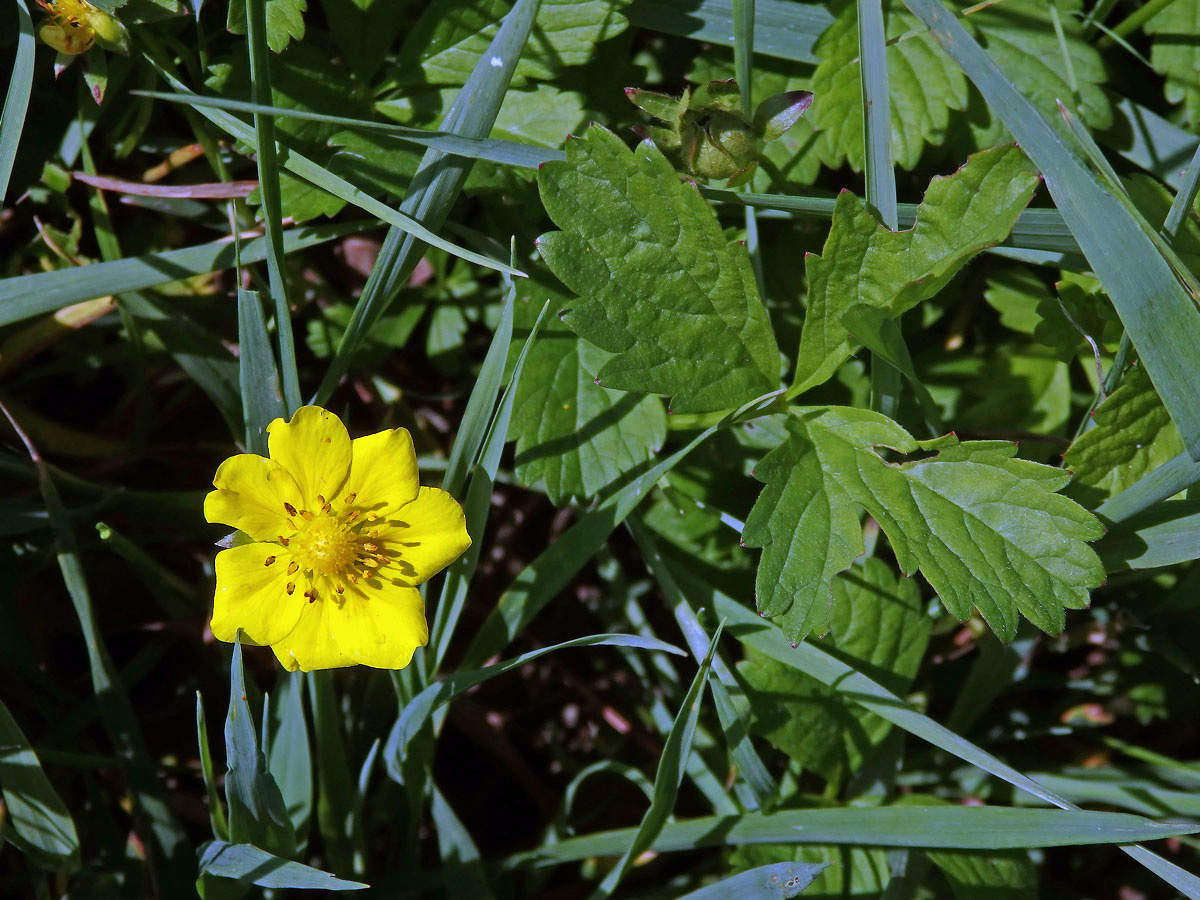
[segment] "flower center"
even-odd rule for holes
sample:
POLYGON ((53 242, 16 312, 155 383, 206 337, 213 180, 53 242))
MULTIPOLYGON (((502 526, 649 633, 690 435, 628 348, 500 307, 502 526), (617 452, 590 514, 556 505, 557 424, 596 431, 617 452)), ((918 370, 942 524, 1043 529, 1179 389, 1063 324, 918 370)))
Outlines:
POLYGON ((309 522, 290 540, 293 553, 301 567, 321 575, 342 575, 357 556, 358 535, 353 533, 349 525, 333 515, 322 515, 309 522))
MULTIPOLYGON (((320 505, 316 514, 306 509, 298 509, 291 503, 284 503, 287 524, 294 533, 278 536, 279 545, 287 549, 287 575, 293 577, 301 573, 310 586, 303 594, 312 603, 321 596, 314 580, 319 575, 332 584, 334 593, 340 597, 348 585, 358 585, 361 579, 370 579, 376 570, 391 563, 396 549, 386 549, 377 529, 370 526, 379 518, 376 514, 354 506, 355 494, 351 493, 344 498, 344 507, 336 512, 323 496, 316 499, 320 505)), ((289 596, 296 590, 297 581, 290 578, 284 586, 289 596)), ((269 556, 264 565, 273 565, 279 557, 269 556)))

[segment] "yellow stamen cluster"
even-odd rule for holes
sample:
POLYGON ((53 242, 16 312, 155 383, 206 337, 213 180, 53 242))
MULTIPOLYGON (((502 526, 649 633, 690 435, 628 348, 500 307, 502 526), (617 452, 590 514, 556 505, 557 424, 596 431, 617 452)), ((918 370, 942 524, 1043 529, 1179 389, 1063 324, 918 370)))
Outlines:
MULTIPOLYGON (((316 497, 319 510, 315 513, 288 502, 283 505, 291 535, 278 535, 279 546, 287 548, 289 559, 285 592, 291 596, 297 587, 294 578, 299 573, 311 585, 318 576, 332 581, 335 594, 341 596, 345 590, 343 581, 356 586, 361 579, 368 579, 381 567, 391 562, 393 553, 385 547, 377 529, 369 526, 378 519, 377 514, 353 506, 356 496, 353 492, 344 498, 342 508, 338 510, 322 496, 316 497)), ((302 593, 311 604, 321 598, 316 586, 311 586, 302 593)), ((272 555, 263 560, 266 566, 273 565, 279 557, 272 555)))

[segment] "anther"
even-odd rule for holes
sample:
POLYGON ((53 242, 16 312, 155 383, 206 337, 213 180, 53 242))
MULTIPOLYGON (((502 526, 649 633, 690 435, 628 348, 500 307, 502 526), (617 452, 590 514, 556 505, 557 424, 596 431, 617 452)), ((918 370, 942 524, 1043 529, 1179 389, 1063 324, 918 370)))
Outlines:
POLYGON ((328 505, 323 495, 317 495, 318 505, 324 507, 328 505))
POLYGON ((360 563, 372 569, 376 568, 380 565, 378 561, 372 558, 365 557, 359 560, 360 563))
POLYGON ((293 594, 295 589, 295 583, 289 581, 286 585, 286 592, 289 596, 293 594))
POLYGON ((264 566, 269 566, 276 562, 276 556, 271 555, 265 558, 264 562, 264 566))
POLYGON ((344 593, 344 588, 340 585, 336 585, 335 588, 336 593, 340 595, 344 593))
POLYGON ((347 519, 348 522, 353 520, 358 517, 361 511, 358 509, 354 509, 348 514, 347 519))
POLYGON ((356 497, 356 493, 354 492, 348 494, 344 499, 344 503, 348 504, 353 503, 356 497))
POLYGON ((367 517, 368 521, 376 521, 379 515, 373 512, 368 512, 367 517))
POLYGON ((352 584, 358 584, 359 580, 356 574, 350 572, 345 575, 352 584))
POLYGON ((295 507, 288 502, 284 502, 284 507, 289 516, 297 516, 297 511, 295 507))
POLYGON ((297 562, 293 561, 288 565, 287 573, 289 576, 295 574, 299 570, 299 566, 297 562))
POLYGON ((375 553, 379 551, 380 549, 378 545, 374 543, 370 542, 364 542, 362 546, 369 552, 375 553))
POLYGON ((331 504, 327 502, 322 506, 321 512, 327 514, 331 512, 331 504))
POLYGON ((312 521, 314 517, 310 511, 306 510, 300 510, 299 514, 301 518, 307 521, 312 521))
POLYGON ((289 543, 289 539, 281 535, 278 536, 278 541, 282 546, 287 547, 289 543))

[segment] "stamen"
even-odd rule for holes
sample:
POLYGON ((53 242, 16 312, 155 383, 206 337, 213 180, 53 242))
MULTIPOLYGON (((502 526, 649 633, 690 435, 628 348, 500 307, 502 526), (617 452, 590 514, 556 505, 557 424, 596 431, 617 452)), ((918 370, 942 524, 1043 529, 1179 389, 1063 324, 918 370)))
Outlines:
POLYGON ((293 530, 297 530, 295 525, 293 521, 289 518, 290 519, 286 519, 286 521, 289 527, 293 530))
POLYGON ((282 546, 287 547, 289 543, 289 539, 279 534, 278 541, 282 546))
POLYGON ((348 505, 354 502, 357 493, 353 492, 344 497, 344 503, 348 505))
POLYGON ((336 593, 340 595, 344 593, 344 588, 340 585, 336 585, 335 588, 336 593))
POLYGON ((264 559, 264 566, 269 566, 276 562, 276 556, 272 555, 264 559))
POLYGON ((286 592, 289 596, 293 594, 295 589, 295 583, 289 581, 286 585, 286 592))
POLYGON ((364 542, 362 546, 369 552, 375 553, 379 551, 380 547, 376 544, 371 542, 364 542))
POLYGON ((371 569, 378 568, 380 564, 376 559, 364 557, 357 561, 371 569))
POLYGON ((331 512, 331 504, 327 502, 322 506, 321 512, 327 514, 331 512))
POLYGON ((378 519, 378 514, 373 512, 367 512, 367 520, 373 522, 378 519))
POLYGON ((300 510, 299 513, 300 517, 306 521, 312 521, 314 517, 310 511, 306 510, 300 510))
POLYGON ((358 509, 354 509, 349 513, 347 517, 347 521, 350 522, 357 518, 361 511, 358 509))
POLYGON ((296 508, 288 502, 284 502, 284 507, 289 516, 296 516, 297 512, 296 508))
POLYGON ((287 570, 287 574, 292 575, 296 573, 299 569, 299 565, 294 560, 289 565, 287 570))
POLYGON ((358 576, 352 572, 347 572, 346 575, 347 579, 353 584, 357 585, 359 581, 358 576))
POLYGON ((327 503, 323 495, 317 495, 318 505, 322 507, 326 506, 327 503))

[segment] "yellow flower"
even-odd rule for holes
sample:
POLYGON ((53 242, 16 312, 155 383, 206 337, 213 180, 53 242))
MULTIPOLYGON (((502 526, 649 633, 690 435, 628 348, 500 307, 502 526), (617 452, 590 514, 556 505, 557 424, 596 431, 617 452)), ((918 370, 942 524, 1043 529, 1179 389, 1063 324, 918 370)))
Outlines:
POLYGON ((317 406, 298 408, 289 423, 277 418, 267 427, 270 459, 249 453, 232 457, 220 465, 204 506, 207 521, 236 527, 251 539, 218 553, 215 563, 217 582, 211 628, 216 638, 233 642, 240 627, 252 643, 270 645, 285 668, 308 670, 360 664, 381 668, 403 668, 429 639, 423 600, 417 588, 470 547, 462 508, 447 492, 419 485, 415 451, 408 431, 399 428, 352 440, 337 416, 317 406))

